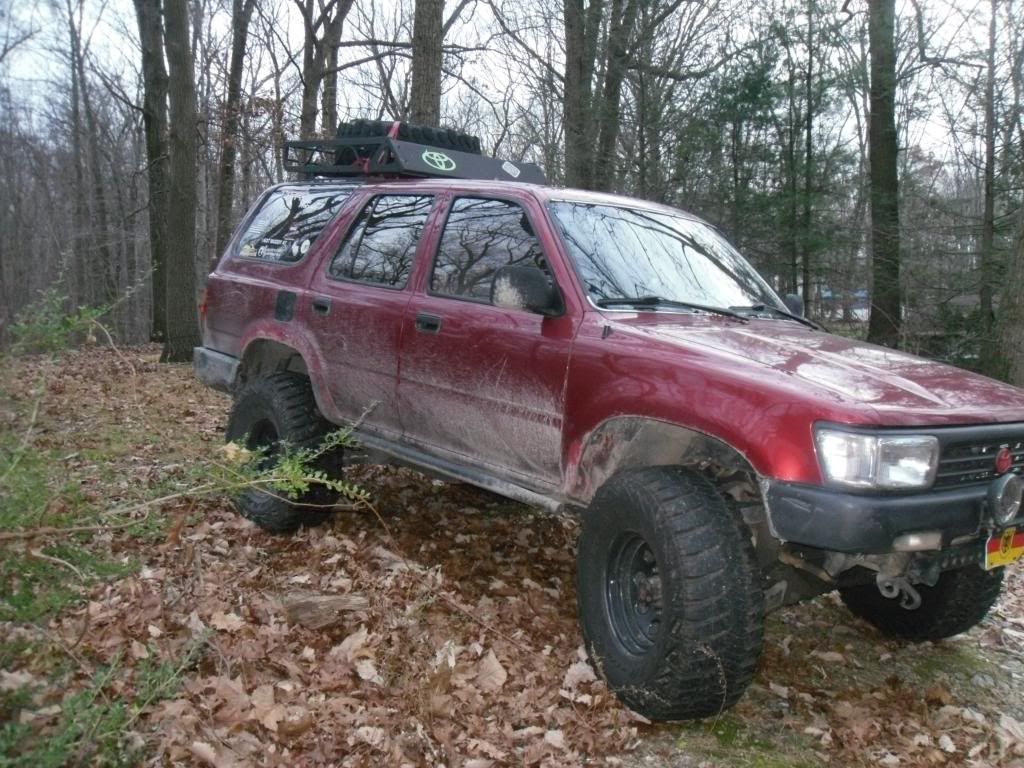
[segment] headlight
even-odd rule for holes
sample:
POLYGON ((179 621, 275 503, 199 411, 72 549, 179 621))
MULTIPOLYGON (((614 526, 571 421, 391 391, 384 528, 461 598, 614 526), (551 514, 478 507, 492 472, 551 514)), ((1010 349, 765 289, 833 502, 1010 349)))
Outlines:
POLYGON ((861 434, 822 428, 817 430, 816 435, 819 458, 825 476, 832 482, 859 488, 896 489, 927 487, 932 483, 938 463, 938 439, 931 436, 896 436, 861 434))

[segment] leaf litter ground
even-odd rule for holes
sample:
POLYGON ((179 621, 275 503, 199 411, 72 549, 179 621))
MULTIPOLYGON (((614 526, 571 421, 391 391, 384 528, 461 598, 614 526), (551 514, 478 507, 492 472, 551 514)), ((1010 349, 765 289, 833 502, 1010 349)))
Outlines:
POLYGON ((74 351, 57 363, 25 358, 5 373, 4 431, 28 435, 30 448, 52 465, 38 520, 74 523, 74 509, 94 510, 93 523, 113 527, 77 534, 85 547, 112 567, 85 570, 38 540, 0 543, 0 558, 33 557, 64 576, 60 589, 71 595, 36 615, 13 607, 25 587, 8 568, 1 586, 0 713, 17 731, 19 749, 34 749, 67 729, 75 694, 94 690, 93 700, 124 704, 114 753, 91 746, 104 726, 85 733, 69 761, 86 764, 119 759, 139 764, 420 766, 593 765, 752 766, 827 765, 901 766, 1024 765, 1024 577, 1013 569, 1005 597, 986 623, 960 639, 918 647, 886 641, 828 596, 770 616, 764 657, 754 686, 734 710, 700 723, 653 726, 621 706, 597 678, 582 649, 575 611, 574 562, 575 520, 545 515, 475 489, 393 467, 353 466, 350 477, 372 491, 377 512, 339 513, 326 525, 289 537, 269 536, 238 517, 227 499, 177 499, 110 519, 104 511, 174 493, 201 482, 203 465, 218 458, 229 400, 195 383, 188 366, 158 366, 156 349, 74 351), (335 618, 311 623, 296 610, 329 597, 345 608, 335 618), (31 433, 25 419, 39 402, 31 433))

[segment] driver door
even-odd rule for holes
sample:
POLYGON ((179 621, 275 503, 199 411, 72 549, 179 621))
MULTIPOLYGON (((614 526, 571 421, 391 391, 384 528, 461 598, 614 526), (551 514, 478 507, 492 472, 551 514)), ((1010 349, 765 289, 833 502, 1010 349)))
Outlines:
POLYGON ((490 304, 492 276, 499 267, 513 264, 537 266, 547 270, 547 259, 532 222, 543 219, 541 211, 528 212, 527 202, 481 197, 456 197, 449 202, 445 223, 422 291, 416 293, 408 306, 403 334, 399 392, 406 439, 436 455, 507 477, 528 487, 549 488, 559 483, 565 382, 576 321, 567 314, 556 318, 490 304))

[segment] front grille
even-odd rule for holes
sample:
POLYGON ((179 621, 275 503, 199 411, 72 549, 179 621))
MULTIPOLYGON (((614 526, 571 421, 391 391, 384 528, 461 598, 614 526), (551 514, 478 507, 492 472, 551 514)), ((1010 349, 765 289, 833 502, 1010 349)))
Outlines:
POLYGON ((987 483, 995 477, 995 460, 998 453, 1004 446, 1009 448, 1013 454, 1013 467, 1018 471, 1024 470, 1024 435, 1017 435, 1008 439, 955 442, 943 445, 934 488, 945 488, 987 483))

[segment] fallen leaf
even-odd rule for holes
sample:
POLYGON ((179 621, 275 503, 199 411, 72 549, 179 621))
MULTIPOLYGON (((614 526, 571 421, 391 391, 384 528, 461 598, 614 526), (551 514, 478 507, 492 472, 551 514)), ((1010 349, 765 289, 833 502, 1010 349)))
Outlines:
POLYGON ((846 663, 846 657, 840 653, 832 651, 823 652, 819 651, 813 651, 809 654, 827 663, 846 663))
POLYGON ((230 632, 236 632, 245 626, 245 621, 240 617, 233 613, 216 612, 210 618, 209 625, 218 630, 230 632))
POLYGON ((218 762, 217 753, 213 746, 205 742, 193 741, 189 747, 189 751, 197 758, 213 766, 217 766, 218 762))
POLYGON ((571 690, 575 690, 578 685, 596 681, 596 675, 593 669, 588 662, 580 660, 570 665, 563 679, 562 687, 571 690))
POLYGON ((564 733, 560 730, 547 730, 544 736, 544 741, 557 749, 565 749, 564 733))
POLYGON ((493 650, 489 650, 487 654, 480 660, 475 681, 477 686, 484 692, 495 692, 501 689, 507 680, 507 672, 494 654, 493 650))
POLYGON ((957 751, 954 743, 950 737, 944 733, 939 736, 938 744, 939 748, 948 753, 953 753, 957 751))

